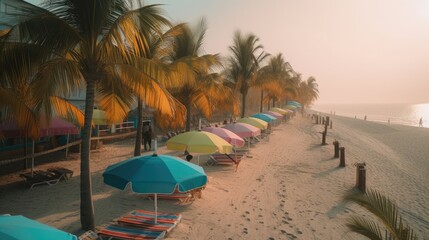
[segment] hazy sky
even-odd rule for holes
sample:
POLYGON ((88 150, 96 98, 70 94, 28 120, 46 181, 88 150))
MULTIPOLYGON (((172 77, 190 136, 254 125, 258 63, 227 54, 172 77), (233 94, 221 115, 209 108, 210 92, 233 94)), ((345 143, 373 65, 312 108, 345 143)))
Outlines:
POLYGON ((197 23, 204 15, 207 19, 208 29, 204 46, 206 53, 220 53, 225 56, 229 54, 228 46, 232 44, 234 30, 240 30, 244 33, 251 32, 259 37, 265 51, 275 55, 280 52, 297 72, 302 73, 304 80, 313 75, 319 84, 320 96, 318 103, 335 103, 339 102, 352 103, 384 103, 388 102, 401 103, 418 103, 429 102, 429 0, 253 0, 149 0, 145 4, 162 3, 167 15, 175 22, 197 23))

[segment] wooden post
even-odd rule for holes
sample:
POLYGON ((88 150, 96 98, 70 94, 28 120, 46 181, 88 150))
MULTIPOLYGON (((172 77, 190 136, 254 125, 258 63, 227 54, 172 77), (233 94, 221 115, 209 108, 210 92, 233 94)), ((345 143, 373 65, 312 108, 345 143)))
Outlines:
POLYGON ((326 145, 326 134, 328 133, 324 132, 322 134, 322 145, 326 145))
POLYGON ((340 149, 340 165, 338 166, 342 167, 345 167, 345 148, 343 147, 338 148, 340 149))
POLYGON ((333 124, 331 119, 330 124, 330 129, 332 129, 332 126, 333 124))
POLYGON ((327 126, 324 128, 328 128, 326 127, 328 126, 330 121, 330 117, 328 116, 326 116, 325 126, 327 126))
POLYGON ((336 139, 333 143, 334 147, 334 158, 338 158, 339 156, 339 143, 336 139))
POLYGON ((365 193, 366 191, 366 171, 365 166, 367 165, 363 162, 364 163, 356 163, 356 187, 361 190, 361 191, 365 193))

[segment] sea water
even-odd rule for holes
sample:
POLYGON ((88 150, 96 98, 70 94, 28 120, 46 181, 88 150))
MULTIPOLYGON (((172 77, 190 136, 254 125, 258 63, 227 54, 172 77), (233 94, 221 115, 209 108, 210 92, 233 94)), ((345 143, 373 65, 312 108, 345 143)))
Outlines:
POLYGON ((429 127, 429 103, 425 103, 421 104, 316 104, 310 109, 316 111, 343 116, 362 119, 365 119, 365 115, 368 121, 373 121, 404 125, 415 126, 419 126, 419 121, 422 117, 424 127, 429 127))

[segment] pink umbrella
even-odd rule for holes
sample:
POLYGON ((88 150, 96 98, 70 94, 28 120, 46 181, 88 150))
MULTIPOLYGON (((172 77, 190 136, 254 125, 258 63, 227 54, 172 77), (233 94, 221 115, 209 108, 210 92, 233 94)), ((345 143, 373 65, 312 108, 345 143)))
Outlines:
POLYGON ((217 135, 222 138, 229 143, 234 146, 239 147, 243 147, 245 142, 242 138, 233 132, 225 128, 213 127, 206 127, 201 130, 203 131, 210 132, 217 135))
POLYGON ((283 118, 283 115, 279 113, 271 111, 268 111, 263 113, 270 115, 279 119, 283 118))
POLYGON ((243 138, 248 137, 254 137, 260 135, 261 135, 261 130, 249 124, 243 123, 234 123, 222 127, 225 128, 233 132, 239 136, 243 138))

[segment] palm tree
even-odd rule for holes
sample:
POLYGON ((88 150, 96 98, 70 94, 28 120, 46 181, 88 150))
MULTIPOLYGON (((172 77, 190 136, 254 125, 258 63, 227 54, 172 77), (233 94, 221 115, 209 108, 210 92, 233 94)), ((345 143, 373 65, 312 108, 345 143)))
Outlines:
POLYGON ((387 197, 375 190, 369 190, 366 194, 356 193, 351 193, 345 196, 345 200, 355 203, 364 208, 375 216, 385 227, 385 233, 383 238, 381 227, 376 222, 360 216, 352 216, 347 223, 348 228, 352 231, 375 240, 414 240, 418 239, 412 228, 405 223, 399 213, 398 207, 387 197))
POLYGON ((214 89, 212 84, 216 82, 217 75, 212 72, 215 67, 221 66, 219 56, 211 54, 202 55, 202 45, 206 30, 206 24, 203 18, 199 25, 196 29, 192 29, 186 24, 181 25, 182 32, 171 39, 172 51, 165 55, 164 61, 173 65, 176 70, 177 77, 182 79, 183 83, 181 86, 172 86, 169 88, 172 93, 186 108, 186 131, 190 131, 191 121, 191 114, 193 107, 202 112, 204 116, 209 117, 211 116, 213 109, 211 101, 212 96, 217 95, 215 89, 222 87, 221 85, 214 89))
POLYGON ((293 71, 289 63, 285 61, 281 53, 280 53, 275 56, 272 56, 269 60, 268 64, 260 69, 258 72, 258 75, 255 86, 256 84, 261 90, 260 112, 264 111, 263 110, 263 103, 268 103, 268 109, 270 106, 270 100, 273 100, 273 107, 276 100, 277 100, 284 96, 289 89, 291 84, 291 78, 289 74, 292 70, 293 71), (263 95, 264 91, 267 92, 265 96, 263 95))
POLYGON ((246 101, 246 97, 248 93, 249 89, 252 85, 256 78, 259 64, 269 55, 262 51, 263 46, 258 44, 259 40, 254 34, 250 34, 243 36, 240 31, 236 31, 234 37, 234 41, 233 45, 228 48, 232 51, 232 55, 229 59, 229 70, 228 77, 236 83, 236 89, 238 89, 242 96, 242 103, 241 117, 245 116, 246 101))
MULTIPOLYGON (((94 213, 92 197, 89 151, 93 109, 95 104, 105 112, 109 121, 114 122, 123 120, 134 100, 128 96, 130 92, 136 92, 142 99, 146 94, 146 104, 166 114, 173 115, 172 109, 173 101, 171 96, 149 76, 140 71, 134 66, 139 60, 134 56, 141 56, 140 52, 145 50, 146 39, 149 32, 156 32, 161 33, 163 28, 168 22, 159 12, 159 6, 153 5, 131 10, 131 1, 115 0, 53 0, 47 1, 44 8, 35 6, 20 0, 5 0, 16 6, 12 16, 8 21, 19 20, 11 24, 12 28, 2 37, 2 54, 7 59, 11 57, 3 54, 19 54, 24 64, 40 64, 35 77, 36 101, 41 101, 48 98, 62 85, 72 89, 85 86, 86 90, 84 126, 82 130, 81 163, 81 193, 80 216, 82 228, 86 230, 94 229, 94 213), (39 57, 29 57, 31 61, 25 62, 27 55, 38 55, 39 57), (5 51, 10 48, 17 48, 12 51, 5 51)), ((20 67, 16 66, 15 72, 20 71, 20 67)))
POLYGON ((316 80, 314 77, 310 77, 305 81, 300 82, 298 89, 299 97, 298 96, 299 101, 302 105, 302 110, 304 110, 306 106, 308 106, 312 104, 316 99, 317 101, 319 91, 318 90, 318 83, 317 85, 316 80))

